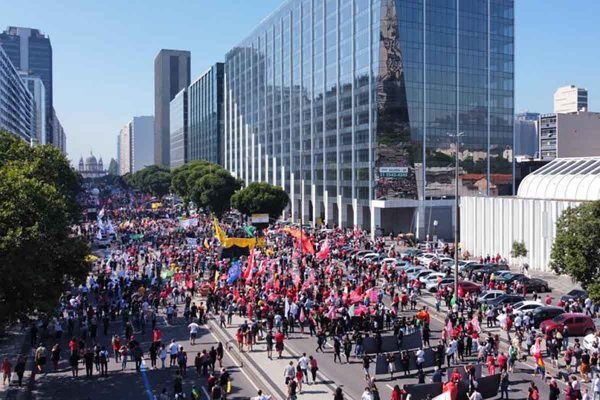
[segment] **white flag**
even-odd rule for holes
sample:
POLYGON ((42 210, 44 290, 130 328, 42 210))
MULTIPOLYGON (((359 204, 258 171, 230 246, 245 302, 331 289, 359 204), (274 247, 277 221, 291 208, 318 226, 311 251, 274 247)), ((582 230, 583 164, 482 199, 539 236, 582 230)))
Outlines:
POLYGON ((432 399, 433 400, 451 400, 451 395, 449 391, 448 392, 444 392, 441 394, 432 399))
POLYGON ((99 240, 103 239, 102 238, 102 233, 101 229, 98 229, 96 237, 99 240))

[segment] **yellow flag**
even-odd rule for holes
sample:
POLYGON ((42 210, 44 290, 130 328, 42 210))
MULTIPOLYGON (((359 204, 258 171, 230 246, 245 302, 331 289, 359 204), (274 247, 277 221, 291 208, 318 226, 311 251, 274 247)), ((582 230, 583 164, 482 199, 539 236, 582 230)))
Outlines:
POLYGON ((209 243, 207 238, 205 238, 204 243, 204 247, 207 249, 211 248, 210 247, 209 243))
POLYGON ((215 286, 217 283, 219 278, 219 274, 218 270, 215 274, 215 286))
POLYGON ((218 240, 223 244, 225 241, 226 237, 225 233, 219 225, 218 220, 215 218, 214 218, 215 234, 218 240))

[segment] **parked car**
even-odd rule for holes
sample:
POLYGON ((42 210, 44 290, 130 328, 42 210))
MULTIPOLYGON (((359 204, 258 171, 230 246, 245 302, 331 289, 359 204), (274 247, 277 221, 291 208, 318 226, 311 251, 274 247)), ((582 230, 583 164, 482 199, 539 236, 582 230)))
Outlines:
POLYGON ((418 279, 421 283, 424 283, 426 278, 432 273, 435 271, 428 269, 424 269, 418 272, 414 277, 414 279, 418 279))
POLYGON ((564 313, 564 309, 560 307, 554 306, 543 306, 539 307, 533 311, 532 320, 533 318, 533 324, 535 328, 539 328, 542 322, 555 317, 564 313))
POLYGON ((565 326, 567 327, 570 336, 583 336, 595 332, 595 325, 593 319, 588 315, 581 313, 563 313, 551 319, 544 321, 540 324, 540 328, 543 333, 554 332, 558 330, 562 331, 565 326))
POLYGON ((379 253, 371 252, 358 257, 359 260, 368 262, 375 258, 380 257, 380 255, 379 253))
POLYGON ((596 333, 591 333, 585 336, 583 340, 583 348, 591 352, 596 351, 600 345, 600 337, 598 336, 598 332, 594 332, 596 333))
MULTIPOLYGON (((473 282, 464 280, 459 280, 458 284, 459 288, 459 291, 461 287, 464 294, 468 293, 476 295, 479 295, 481 292, 481 286, 473 282)), ((454 285, 454 281, 452 278, 452 282, 442 284, 441 286, 445 288, 445 287, 454 285)))
POLYGON ((415 279, 415 277, 422 271, 427 269, 420 266, 414 266, 406 269, 405 270, 405 271, 408 277, 408 280, 411 281, 415 279))
POLYGON ((407 248, 400 254, 401 258, 412 258, 421 255, 423 252, 423 250, 415 248, 407 248))
POLYGON ((417 257, 417 259, 421 265, 425 266, 429 266, 429 265, 432 261, 437 260, 437 255, 433 253, 424 253, 417 257))
POLYGON ((506 281, 515 275, 512 271, 508 270, 502 270, 494 273, 495 277, 495 280, 498 282, 504 282, 506 281))
POLYGON ((538 308, 542 307, 543 306, 540 302, 528 300, 522 302, 514 304, 513 309, 513 314, 518 315, 523 314, 528 312, 532 312, 538 308))
MULTIPOLYGON (((438 288, 438 283, 437 276, 440 276, 438 275, 434 275, 432 272, 428 278, 426 284, 426 290, 430 292, 436 292, 438 288), (435 277, 435 279, 431 278, 435 277)), ((454 282, 454 278, 450 276, 446 276, 440 273, 438 274, 443 275, 442 279, 439 283, 440 287, 442 285, 449 284, 454 282)), ((434 273, 437 274, 439 273, 434 273)))
POLYGON ((491 276, 491 274, 495 274, 500 271, 505 271, 510 270, 508 266, 504 264, 488 264, 483 267, 478 269, 473 272, 473 279, 476 281, 482 281, 484 274, 491 276))
POLYGON ((513 304, 521 302, 525 300, 522 296, 517 295, 513 294, 504 294, 500 296, 486 302, 490 307, 498 307, 505 304, 513 304))
POLYGON ((586 291, 582 289, 573 289, 566 294, 560 297, 562 301, 567 302, 571 300, 580 300, 582 301, 588 296, 586 291))
POLYGON ((536 292, 540 293, 543 292, 551 292, 548 282, 542 279, 536 278, 530 278, 522 274, 514 274, 512 277, 505 281, 508 285, 512 285, 513 281, 517 281, 525 285, 527 293, 536 292))
POLYGON ((479 296, 477 300, 480 303, 485 303, 489 300, 491 300, 505 294, 505 292, 501 290, 488 290, 488 291, 479 296))
POLYGON ((484 267, 486 265, 482 264, 476 263, 473 263, 466 265, 462 268, 461 273, 465 277, 469 275, 470 272, 474 272, 484 267))

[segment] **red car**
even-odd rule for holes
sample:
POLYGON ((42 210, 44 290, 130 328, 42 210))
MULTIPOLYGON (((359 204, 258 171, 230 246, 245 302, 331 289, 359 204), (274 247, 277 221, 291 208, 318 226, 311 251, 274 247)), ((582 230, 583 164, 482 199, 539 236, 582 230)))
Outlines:
POLYGON ((563 313, 551 319, 541 322, 540 327, 541 331, 545 333, 559 330, 562 331, 566 325, 569 336, 583 336, 595 332, 596 328, 593 319, 589 316, 582 313, 563 313))
MULTIPOLYGON (((477 284, 470 281, 463 280, 459 280, 458 284, 459 288, 459 295, 462 289, 463 294, 469 293, 473 295, 474 294, 480 294, 481 292, 481 286, 477 284)), ((445 284, 441 285, 444 289, 449 286, 453 288, 454 287, 454 283, 447 283, 449 284, 445 284)))

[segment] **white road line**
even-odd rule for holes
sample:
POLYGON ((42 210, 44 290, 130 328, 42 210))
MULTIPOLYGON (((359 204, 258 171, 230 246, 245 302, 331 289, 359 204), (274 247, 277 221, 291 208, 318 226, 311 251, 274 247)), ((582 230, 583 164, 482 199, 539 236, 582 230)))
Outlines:
MULTIPOLYGON (((237 362, 227 349, 227 346, 224 346, 224 351, 238 368, 238 369, 246 378, 249 381, 256 391, 260 390, 249 376, 237 362)), ((213 333, 211 329, 209 329, 209 331, 211 335, 217 342, 220 342, 220 339, 213 333)), ((210 396, 207 397, 210 398, 210 396)))
POLYGON ((210 399, 211 398, 210 394, 209 394, 204 386, 201 387, 201 388, 206 397, 206 399, 210 399))

